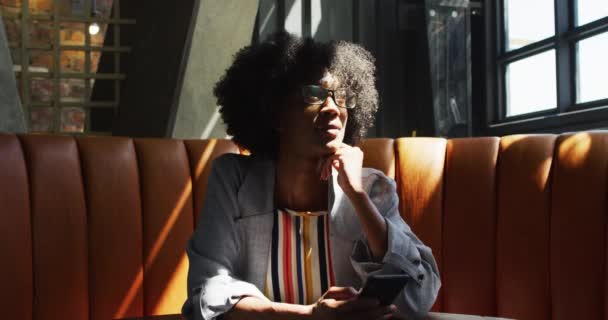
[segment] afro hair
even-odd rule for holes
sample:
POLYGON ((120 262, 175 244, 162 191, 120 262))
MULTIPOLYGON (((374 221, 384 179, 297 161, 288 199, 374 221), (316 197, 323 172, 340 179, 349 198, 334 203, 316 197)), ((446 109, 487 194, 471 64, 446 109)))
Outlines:
POLYGON ((342 87, 349 89, 357 95, 357 107, 348 110, 348 119, 344 142, 355 146, 373 124, 378 106, 378 94, 375 84, 375 68, 373 56, 360 45, 344 41, 318 42, 310 38, 300 38, 283 31, 272 35, 265 41, 244 47, 235 55, 233 63, 227 70, 215 86, 214 91, 222 118, 227 127, 227 133, 232 136, 235 143, 255 154, 268 154, 274 157, 278 151, 279 133, 274 129, 287 97, 310 78, 311 70, 326 69, 339 79, 342 87))

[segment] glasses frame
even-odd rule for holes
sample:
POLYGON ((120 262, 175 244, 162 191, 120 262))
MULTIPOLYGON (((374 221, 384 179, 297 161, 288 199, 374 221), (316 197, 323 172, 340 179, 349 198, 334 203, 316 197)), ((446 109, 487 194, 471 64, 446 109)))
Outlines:
MULTIPOLYGON (((312 105, 322 105, 326 101, 328 96, 331 96, 333 101, 335 105, 341 108, 348 109, 354 109, 357 105, 357 101, 351 106, 346 105, 342 106, 337 102, 335 96, 335 92, 339 90, 349 90, 345 88, 338 88, 333 90, 324 88, 318 85, 305 85, 301 87, 300 93, 304 99, 306 96, 306 90, 312 88, 316 88, 320 89, 324 96, 315 96, 321 100, 315 103, 306 101, 305 102, 312 105)), ((353 97, 356 99, 356 95, 351 96, 346 98, 346 100, 353 97)))

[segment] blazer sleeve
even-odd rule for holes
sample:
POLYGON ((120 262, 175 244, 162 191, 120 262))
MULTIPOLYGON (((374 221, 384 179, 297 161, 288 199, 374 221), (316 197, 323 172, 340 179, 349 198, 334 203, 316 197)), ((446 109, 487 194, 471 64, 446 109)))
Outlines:
POLYGON ((240 246, 239 234, 234 221, 239 215, 237 200, 237 194, 240 184, 238 160, 236 155, 224 155, 217 158, 212 165, 212 171, 209 177, 207 191, 198 226, 186 247, 189 263, 187 286, 187 299, 182 308, 182 315, 188 319, 216 319, 229 310, 242 298, 246 296, 252 296, 267 300, 263 293, 253 284, 238 279, 235 269, 238 263, 240 246))
POLYGON ((424 318, 436 300, 441 283, 437 265, 431 249, 423 244, 401 217, 398 209, 399 205, 399 200, 396 190, 395 182, 381 173, 376 173, 368 193, 373 203, 386 220, 388 239, 387 251, 381 261, 374 261, 364 235, 354 243, 351 259, 353 267, 364 283, 365 279, 371 274, 387 274, 404 273, 410 276, 411 280, 407 284, 394 303, 408 318, 417 319, 424 318))

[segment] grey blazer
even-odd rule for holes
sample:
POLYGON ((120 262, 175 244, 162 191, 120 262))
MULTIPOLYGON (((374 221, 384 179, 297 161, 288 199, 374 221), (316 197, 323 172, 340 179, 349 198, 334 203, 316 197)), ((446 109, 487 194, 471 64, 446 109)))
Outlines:
MULTIPOLYGON (((189 260, 187 299, 182 308, 182 314, 189 319, 214 319, 229 310, 244 296, 252 296, 267 300, 262 293, 271 241, 271 231, 273 226, 275 166, 274 161, 263 157, 227 154, 219 157, 214 161, 208 183, 207 193, 198 225, 186 248, 189 260)), ((378 273, 405 273, 413 277, 394 303, 408 317, 415 319, 423 318, 434 303, 441 284, 436 263, 430 248, 424 245, 413 233, 398 212, 398 199, 394 181, 376 169, 364 168, 362 176, 364 188, 379 211, 385 218, 388 229, 388 249, 380 263, 372 261, 370 251, 354 208, 337 183, 337 172, 333 173, 329 188, 330 239, 332 247, 331 252, 336 285, 359 288, 368 275, 378 273)))

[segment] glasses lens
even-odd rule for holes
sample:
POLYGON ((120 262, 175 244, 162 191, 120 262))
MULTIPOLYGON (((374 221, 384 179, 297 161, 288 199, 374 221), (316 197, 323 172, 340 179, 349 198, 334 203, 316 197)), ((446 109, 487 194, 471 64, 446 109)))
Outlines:
POLYGON ((354 108, 356 104, 356 96, 349 91, 348 89, 340 88, 332 91, 316 85, 308 85, 302 87, 302 95, 306 103, 311 104, 323 104, 327 98, 330 92, 332 92, 333 99, 336 104, 341 107, 346 108, 354 108))
POLYGON ((342 107, 346 107, 347 93, 345 89, 338 89, 334 91, 334 96, 336 104, 342 107))
POLYGON ((349 90, 345 89, 337 89, 334 93, 335 100, 338 105, 342 107, 349 108, 354 108, 356 104, 356 97, 349 90))
POLYGON ((310 85, 308 86, 303 86, 302 89, 302 95, 306 103, 315 104, 320 104, 324 101, 327 96, 327 91, 324 90, 318 86, 310 85))

